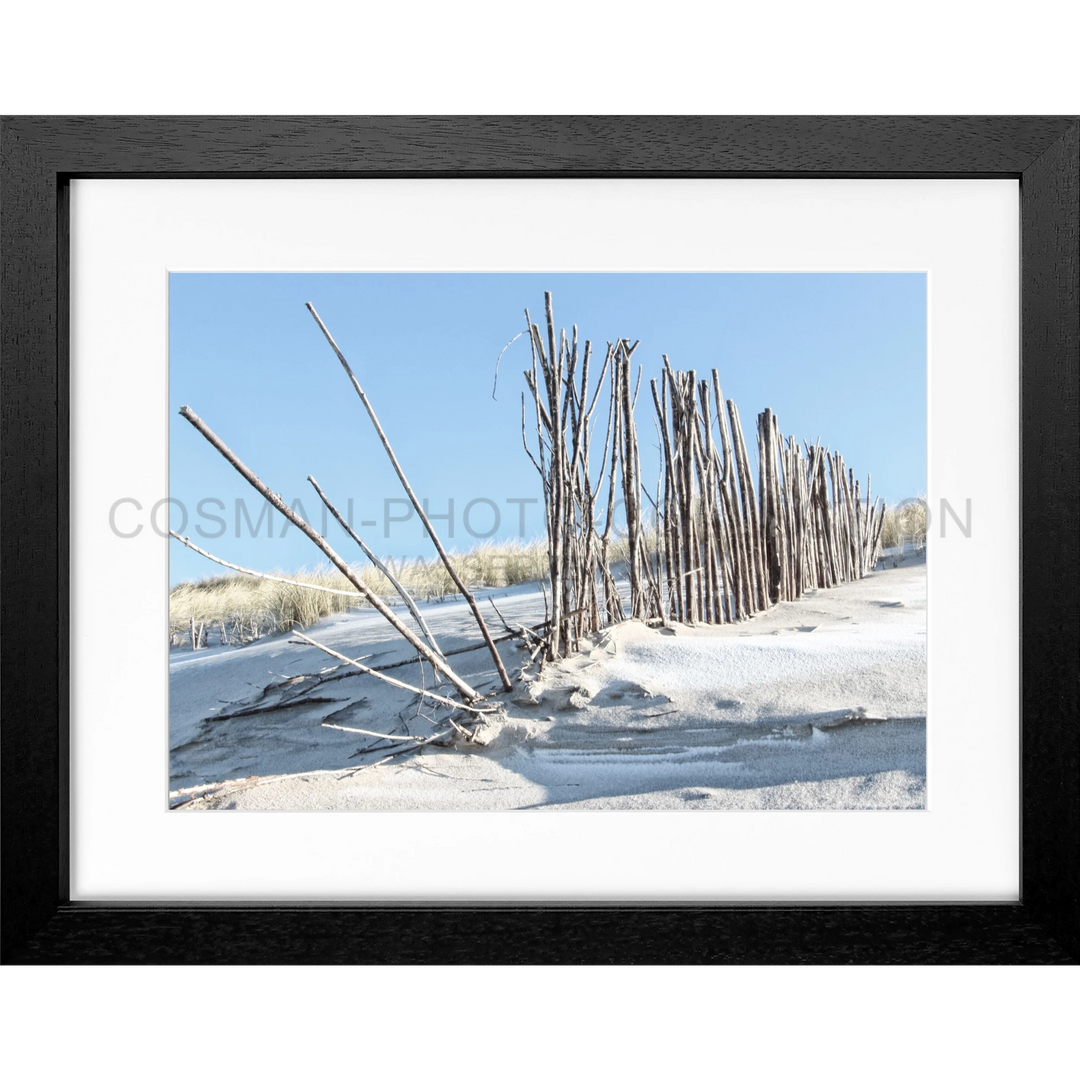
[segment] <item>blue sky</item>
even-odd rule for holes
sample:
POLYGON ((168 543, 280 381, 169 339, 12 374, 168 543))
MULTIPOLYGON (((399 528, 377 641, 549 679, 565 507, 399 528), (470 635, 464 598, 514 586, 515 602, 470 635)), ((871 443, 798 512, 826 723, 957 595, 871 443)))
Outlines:
MULTIPOLYGON (((304 304, 311 301, 341 347, 373 405, 413 487, 436 515, 453 509, 453 536, 447 519, 433 521, 447 548, 468 549, 497 524, 491 501, 500 509, 494 540, 519 535, 523 505, 506 500, 540 498, 539 481, 521 446, 520 395, 530 358, 527 337, 521 337, 503 354, 495 400, 491 387, 500 350, 524 327, 524 308, 543 327, 544 290, 553 292, 556 323, 569 329, 574 322, 602 360, 608 339, 641 339, 635 358, 645 368, 637 412, 643 473, 652 488, 658 464, 648 379, 659 375, 664 352, 676 368, 719 369, 722 391, 737 402, 753 455, 756 414, 768 405, 778 416, 782 433, 830 445, 890 503, 926 492, 926 280, 924 274, 217 274, 170 275, 170 497, 185 507, 173 506, 171 525, 220 557, 264 571, 317 566, 320 552, 275 513, 269 538, 266 517, 254 537, 263 501, 177 412, 187 404, 273 489, 292 502, 321 530, 322 505, 305 479, 310 472, 344 513, 351 498, 353 526, 378 554, 410 557, 434 553, 417 520, 389 521, 408 515, 400 488, 359 400, 304 304)), ((213 575, 220 568, 171 541, 170 583, 213 575)), ((363 557, 332 520, 327 536, 349 561, 363 557)), ((524 536, 543 534, 542 505, 524 505, 524 536)))

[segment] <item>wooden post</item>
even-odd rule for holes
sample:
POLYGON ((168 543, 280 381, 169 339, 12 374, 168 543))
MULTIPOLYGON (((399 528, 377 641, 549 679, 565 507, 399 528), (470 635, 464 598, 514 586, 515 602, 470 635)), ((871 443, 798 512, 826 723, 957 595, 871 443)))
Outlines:
POLYGON ((727 560, 727 546, 723 533, 722 520, 717 500, 720 483, 717 452, 712 436, 712 423, 710 407, 709 383, 702 378, 697 388, 702 419, 704 471, 701 483, 706 505, 703 511, 709 524, 708 554, 713 588, 713 620, 717 622, 732 621, 729 610, 731 588, 727 560))
POLYGON ((784 575, 785 565, 784 524, 780 501, 780 475, 777 469, 777 429, 771 409, 767 408, 758 419, 758 428, 761 440, 761 496, 765 511, 765 533, 768 555, 769 577, 769 597, 775 605, 784 598, 784 575))
POLYGON ((663 400, 657 388, 657 379, 651 379, 650 386, 658 419, 657 428, 662 454, 661 475, 663 483, 663 506, 664 564, 668 585, 669 616, 675 617, 674 602, 674 592, 677 588, 677 578, 673 561, 674 535, 674 515, 671 437, 666 410, 666 380, 664 386, 663 400))
POLYGON ((723 471, 721 479, 721 496, 733 557, 732 561, 734 588, 733 604, 738 619, 749 617, 752 570, 740 511, 736 485, 737 464, 735 460, 725 412, 724 397, 721 391, 717 369, 712 370, 712 381, 723 454, 723 471))
POLYGON ((613 409, 612 424, 611 454, 608 475, 608 497, 605 528, 601 538, 601 571, 604 578, 605 600, 611 622, 618 622, 623 620, 622 600, 610 568, 609 548, 610 544, 610 536, 614 521, 615 489, 615 476, 618 460, 621 435, 621 411, 619 404, 620 364, 613 362, 611 368, 611 400, 613 409))
POLYGON ((775 448, 773 444, 772 410, 768 409, 758 416, 759 462, 761 509, 763 520, 762 525, 769 589, 768 594, 770 602, 776 604, 782 597, 783 588, 782 579, 783 569, 781 525, 777 508, 778 500, 775 448))
POLYGON ((781 525, 782 557, 784 569, 784 599, 796 599, 794 559, 795 560, 793 531, 791 520, 790 494, 785 461, 786 452, 777 417, 773 413, 772 422, 772 437, 776 455, 777 495, 779 518, 781 525))
POLYGON ((743 511, 744 531, 751 569, 754 601, 751 611, 763 610, 768 607, 767 572, 761 540, 762 536, 752 477, 737 405, 729 398, 727 404, 738 468, 743 511))

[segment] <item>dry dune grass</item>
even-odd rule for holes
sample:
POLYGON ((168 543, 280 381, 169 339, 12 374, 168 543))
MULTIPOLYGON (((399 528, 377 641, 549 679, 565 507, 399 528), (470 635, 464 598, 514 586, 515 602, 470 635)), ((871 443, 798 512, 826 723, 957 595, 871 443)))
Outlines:
POLYGON ((927 531, 927 506, 924 499, 918 498, 904 501, 894 506, 886 508, 881 537, 881 547, 885 549, 901 547, 907 544, 921 545, 925 542, 927 531))
MULTIPOLYGON (((170 643, 191 646, 193 635, 200 644, 238 644, 292 628, 310 626, 321 618, 364 606, 348 581, 334 569, 327 566, 290 574, 275 572, 276 576, 288 577, 293 581, 354 594, 344 595, 232 573, 180 584, 170 590, 170 643)), ((544 539, 528 542, 484 543, 466 552, 450 554, 456 570, 468 587, 504 587, 544 579, 547 575, 547 548, 544 539)), ((441 560, 386 560, 389 568, 414 598, 428 602, 457 594, 456 589, 441 560)), ((393 605, 402 602, 385 575, 368 563, 356 569, 367 587, 393 605)))

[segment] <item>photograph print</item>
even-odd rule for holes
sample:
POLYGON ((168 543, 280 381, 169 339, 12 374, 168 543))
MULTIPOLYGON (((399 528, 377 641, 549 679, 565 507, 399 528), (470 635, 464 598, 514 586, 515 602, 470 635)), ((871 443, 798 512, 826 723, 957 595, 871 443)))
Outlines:
POLYGON ((155 526, 170 538, 168 806, 179 811, 722 810, 924 810, 926 806, 926 502, 927 276, 920 273, 171 273, 169 285, 169 521, 155 526))

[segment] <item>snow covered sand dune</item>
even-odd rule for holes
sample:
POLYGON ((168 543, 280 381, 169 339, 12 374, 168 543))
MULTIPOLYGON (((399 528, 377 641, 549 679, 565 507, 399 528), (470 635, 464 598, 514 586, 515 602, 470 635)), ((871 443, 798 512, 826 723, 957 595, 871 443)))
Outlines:
MULTIPOLYGON (((719 627, 652 629, 628 622, 602 633, 579 655, 500 696, 506 711, 484 730, 485 748, 430 749, 357 772, 345 772, 378 756, 353 756, 378 743, 321 725, 324 721, 388 733, 423 734, 432 730, 410 696, 362 676, 325 681, 301 677, 324 668, 325 655, 280 638, 239 649, 179 655, 173 660, 171 684, 171 788, 212 787, 177 795, 187 809, 322 809, 417 810, 543 808, 590 809, 922 808, 925 804, 926 629, 924 560, 911 560, 869 578, 783 604, 745 623, 719 627)), ((371 655, 373 664, 409 656, 407 646, 391 640, 375 612, 328 619, 311 635, 351 656, 371 655)), ((473 643, 478 636, 462 603, 434 605, 424 614, 446 651, 473 643)), ((495 599, 510 623, 543 618, 540 593, 525 586, 495 599)), ((457 670, 478 687, 498 688, 490 656, 479 650, 453 658, 457 670)), ((516 674, 525 656, 512 641, 501 646, 508 669, 516 674)), ((414 664, 397 672, 408 681, 417 678, 414 664)))

